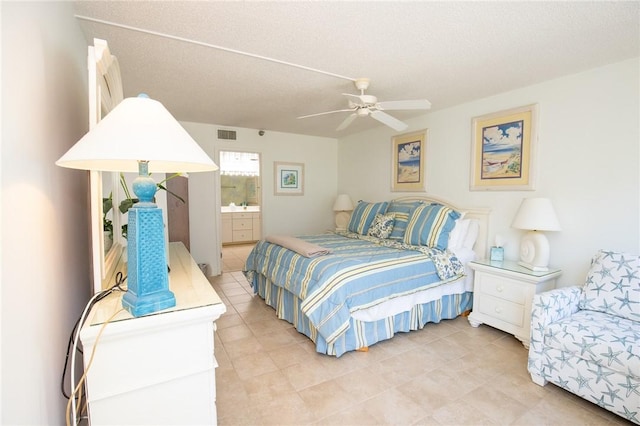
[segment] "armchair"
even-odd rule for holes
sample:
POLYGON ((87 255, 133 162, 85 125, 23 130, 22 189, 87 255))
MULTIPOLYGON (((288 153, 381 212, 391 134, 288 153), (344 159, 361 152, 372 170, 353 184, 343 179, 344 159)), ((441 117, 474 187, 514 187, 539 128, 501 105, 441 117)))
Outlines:
POLYGON ((533 302, 528 368, 533 381, 541 387, 550 382, 625 418, 640 425, 640 256, 600 250, 593 258, 584 286, 560 288, 536 295, 533 302))

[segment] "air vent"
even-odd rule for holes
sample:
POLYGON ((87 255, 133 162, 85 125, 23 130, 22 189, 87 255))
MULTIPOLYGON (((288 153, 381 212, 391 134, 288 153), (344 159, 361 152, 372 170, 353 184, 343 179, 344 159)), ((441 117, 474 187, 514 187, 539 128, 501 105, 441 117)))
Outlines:
POLYGON ((229 140, 236 140, 236 131, 230 130, 228 130, 218 129, 218 139, 229 140))

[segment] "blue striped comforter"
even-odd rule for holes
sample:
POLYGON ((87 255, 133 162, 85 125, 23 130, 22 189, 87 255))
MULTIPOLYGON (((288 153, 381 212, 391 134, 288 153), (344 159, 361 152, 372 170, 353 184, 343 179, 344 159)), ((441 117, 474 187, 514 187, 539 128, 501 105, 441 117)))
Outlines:
POLYGON ((464 269, 458 260, 449 253, 423 247, 407 246, 401 243, 354 235, 323 234, 297 237, 331 250, 332 254, 310 258, 305 257, 281 246, 263 241, 258 242, 248 257, 244 271, 250 282, 254 283, 253 274, 261 274, 274 284, 285 289, 302 301, 301 309, 329 345, 348 329, 350 314, 396 297, 423 290, 461 276, 464 269))

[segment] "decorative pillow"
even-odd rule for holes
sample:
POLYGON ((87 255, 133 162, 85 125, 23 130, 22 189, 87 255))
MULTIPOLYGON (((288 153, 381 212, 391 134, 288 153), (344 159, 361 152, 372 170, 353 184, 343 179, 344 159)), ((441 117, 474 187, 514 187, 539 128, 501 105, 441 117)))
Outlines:
POLYGON ((367 235, 368 230, 376 215, 385 213, 388 203, 386 202, 372 203, 361 201, 359 201, 351 215, 348 227, 348 231, 363 235, 367 235))
POLYGON ((394 214, 377 214, 368 230, 367 235, 383 239, 387 239, 391 233, 394 227, 394 214))
POLYGON ((393 213, 395 220, 393 228, 389 238, 394 240, 403 241, 407 224, 412 213, 415 209, 422 204, 420 201, 412 202, 392 201, 387 208, 386 213, 393 213))
POLYGON ((600 250, 592 259, 591 266, 586 279, 580 303, 580 309, 602 312, 636 321, 640 321, 640 256, 628 253, 617 252, 600 250))
POLYGON ((411 216, 405 232, 404 241, 407 244, 419 246, 426 246, 443 250, 447 248, 450 232, 454 228, 456 219, 460 218, 460 213, 442 205, 438 204, 432 204, 428 205, 422 205, 416 208, 411 216))

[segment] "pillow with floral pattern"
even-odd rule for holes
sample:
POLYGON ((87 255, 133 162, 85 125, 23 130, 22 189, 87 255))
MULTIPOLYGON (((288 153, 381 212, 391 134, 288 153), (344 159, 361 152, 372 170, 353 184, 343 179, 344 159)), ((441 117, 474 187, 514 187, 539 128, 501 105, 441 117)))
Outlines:
POLYGON ((373 222, 369 228, 367 235, 379 238, 385 239, 389 237, 393 229, 395 219, 393 214, 377 214, 375 217, 373 222))

